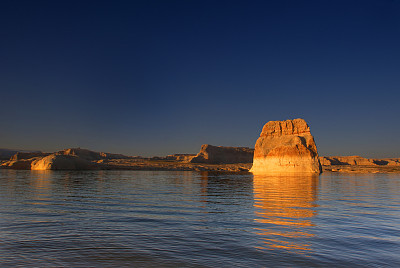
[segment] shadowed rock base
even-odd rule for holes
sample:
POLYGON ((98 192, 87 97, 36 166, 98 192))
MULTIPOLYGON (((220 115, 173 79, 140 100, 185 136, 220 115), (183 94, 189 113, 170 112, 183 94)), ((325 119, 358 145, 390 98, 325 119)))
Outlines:
POLYGON ((253 160, 254 149, 249 148, 245 147, 233 147, 215 146, 207 144, 203 144, 201 148, 200 152, 189 161, 192 163, 197 163, 220 164, 224 164, 245 163, 251 163, 253 160))

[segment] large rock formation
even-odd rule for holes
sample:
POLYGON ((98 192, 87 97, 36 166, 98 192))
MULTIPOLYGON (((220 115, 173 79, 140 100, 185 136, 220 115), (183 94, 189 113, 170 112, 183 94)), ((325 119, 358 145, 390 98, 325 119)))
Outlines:
POLYGON ((249 148, 245 147, 233 147, 215 146, 207 144, 203 144, 201 148, 200 152, 194 157, 189 161, 192 163, 199 163, 222 164, 245 163, 251 163, 253 160, 254 149, 249 148))
POLYGON ((96 164, 88 161, 82 158, 76 156, 57 154, 53 154, 43 158, 33 161, 31 165, 31 170, 87 170, 96 168, 96 164))
POLYGON ((256 143, 255 147, 253 165, 250 172, 257 173, 321 173, 322 169, 319 160, 316 145, 313 137, 310 132, 310 129, 304 119, 293 119, 295 120, 277 121, 271 121, 264 125, 261 134, 256 143))

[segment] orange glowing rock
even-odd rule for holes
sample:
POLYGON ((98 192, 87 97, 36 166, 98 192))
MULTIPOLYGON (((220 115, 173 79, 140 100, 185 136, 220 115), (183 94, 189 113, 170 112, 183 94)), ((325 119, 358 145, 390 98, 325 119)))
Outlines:
POLYGON ((316 145, 313 137, 310 132, 310 129, 305 120, 301 119, 293 119, 295 120, 277 121, 271 121, 264 125, 261 134, 256 143, 255 148, 253 164, 250 172, 255 173, 321 173, 322 169, 320 164, 316 145))
POLYGON ((94 164, 86 160, 76 156, 56 154, 52 154, 46 157, 33 161, 31 165, 31 170, 86 170, 95 168, 94 164))

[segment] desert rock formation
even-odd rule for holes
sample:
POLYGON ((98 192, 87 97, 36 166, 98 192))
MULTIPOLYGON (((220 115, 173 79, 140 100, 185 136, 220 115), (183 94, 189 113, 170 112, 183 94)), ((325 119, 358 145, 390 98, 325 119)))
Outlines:
POLYGON ((200 152, 194 157, 189 161, 192 163, 198 163, 221 164, 246 163, 251 163, 253 160, 254 149, 249 148, 245 147, 233 147, 215 146, 207 144, 203 144, 201 148, 200 152))
POLYGON ((400 158, 386 158, 384 159, 374 159, 373 162, 378 165, 396 166, 400 166, 400 158))
POLYGON ((253 165, 250 172, 257 174, 268 173, 319 173, 322 171, 318 156, 317 148, 313 137, 310 132, 310 129, 305 120, 301 119, 293 119, 295 120, 277 121, 271 121, 265 124, 255 146, 253 165))
POLYGON ((23 159, 21 160, 11 160, 6 162, 1 165, 2 168, 12 169, 19 170, 30 170, 31 168, 31 164, 34 159, 23 159))
POLYGON ((330 157, 320 157, 321 166, 322 165, 375 165, 374 160, 365 158, 360 156, 334 156, 330 157))
POLYGON ((95 168, 95 164, 88 161, 82 158, 76 156, 56 154, 52 154, 43 158, 33 161, 31 165, 31 170, 87 170, 95 168))
MULTIPOLYGON (((220 147, 208 145, 204 145, 202 150, 198 155, 188 154, 177 154, 160 157, 154 157, 126 156, 118 154, 102 153, 79 148, 66 149, 52 154, 47 153, 23 151, 17 155, 11 156, 11 150, 7 150, 10 160, 0 160, 0 169, 28 170, 32 169, 41 170, 89 170, 93 169, 112 170, 148 170, 193 171, 246 172, 251 168, 254 149, 242 147, 220 147), (195 155, 200 163, 190 162, 195 155), (238 157, 242 154, 237 151, 247 152, 244 158, 238 157)), ((369 173, 400 173, 400 158, 369 159, 358 156, 328 156, 319 158, 326 172, 369 173)), ((14 155, 19 151, 13 150, 14 155)))
POLYGON ((130 157, 120 154, 115 154, 100 152, 91 151, 86 149, 76 148, 69 148, 71 149, 66 149, 59 152, 57 153, 59 154, 72 156, 76 156, 89 161, 95 161, 103 159, 123 159, 128 158, 130 157))
POLYGON ((115 154, 91 151, 86 149, 76 148, 70 148, 51 154, 38 151, 34 152, 17 152, 7 161, 0 164, 0 168, 16 169, 49 170, 86 170, 102 168, 106 169, 113 168, 104 164, 103 161, 127 159, 134 159, 131 157, 119 154, 115 154))
POLYGON ((326 156, 324 157, 320 157, 320 161, 322 166, 339 165, 362 166, 400 166, 400 162, 398 158, 375 159, 370 159, 359 156, 326 156))
POLYGON ((178 161, 185 162, 189 162, 197 155, 195 154, 171 154, 173 155, 168 155, 164 158, 167 160, 178 161))

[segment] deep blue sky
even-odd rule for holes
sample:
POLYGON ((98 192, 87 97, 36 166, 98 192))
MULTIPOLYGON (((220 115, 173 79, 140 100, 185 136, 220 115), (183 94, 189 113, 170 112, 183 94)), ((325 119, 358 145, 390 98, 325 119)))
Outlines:
POLYGON ((3 1, 0 5, 0 148, 55 150, 78 146, 95 150, 140 155, 162 155, 174 153, 196 153, 203 143, 228 146, 254 146, 262 127, 267 121, 303 118, 308 122, 315 137, 320 155, 360 155, 370 157, 400 157, 400 0, 341 0, 210 1, 3 1))

